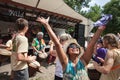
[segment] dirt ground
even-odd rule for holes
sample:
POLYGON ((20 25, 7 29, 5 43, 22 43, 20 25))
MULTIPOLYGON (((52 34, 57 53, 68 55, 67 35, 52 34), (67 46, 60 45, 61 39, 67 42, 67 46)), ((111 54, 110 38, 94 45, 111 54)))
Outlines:
MULTIPOLYGON (((55 68, 55 64, 52 64, 48 65, 48 64, 44 62, 40 63, 42 64, 41 68, 43 73, 38 72, 37 71, 35 75, 29 78, 29 80, 54 80, 54 74, 55 68)), ((10 76, 11 72, 10 74, 11 69, 10 66, 10 62, 4 62, 6 63, 2 63, 2 65, 0 67, 0 80, 10 80, 10 76)), ((34 70, 33 71, 34 73, 34 70)), ((31 72, 31 71, 30 70, 30 72, 31 72)))
MULTIPOLYGON (((43 73, 37 72, 31 77, 30 76, 29 80, 54 80, 55 65, 56 64, 50 64, 48 65, 46 61, 42 61, 41 65, 41 69, 43 73)), ((11 73, 10 62, 8 61, 3 63, 0 65, 0 80, 10 80, 10 73, 11 75, 10 71, 11 73)), ((88 75, 90 79, 91 80, 99 80, 100 74, 101 73, 99 73, 93 68, 94 69, 91 68, 89 69, 88 70, 88 75)), ((28 73, 32 73, 36 71, 33 69, 28 71, 30 72, 28 73)), ((1 61, 1 57, 0 59, 1 61)), ((90 65, 91 67, 91 64, 90 65)))

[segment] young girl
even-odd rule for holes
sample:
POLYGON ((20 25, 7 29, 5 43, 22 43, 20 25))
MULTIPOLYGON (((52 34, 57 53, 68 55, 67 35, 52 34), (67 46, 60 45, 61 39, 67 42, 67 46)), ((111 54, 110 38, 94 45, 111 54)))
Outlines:
POLYGON ((105 28, 104 26, 99 27, 97 31, 94 35, 89 44, 84 54, 82 54, 82 50, 80 46, 75 39, 72 39, 67 42, 69 43, 65 42, 68 43, 64 45, 66 46, 62 46, 59 41, 57 37, 51 28, 48 22, 49 20, 49 18, 46 19, 42 17, 40 17, 42 18, 38 17, 37 21, 42 23, 46 29, 49 35, 54 43, 56 47, 57 54, 61 63, 63 71, 63 80, 89 80, 87 73, 85 69, 85 67, 89 62, 92 56, 93 51, 94 47, 93 47, 98 39, 100 35, 105 28))

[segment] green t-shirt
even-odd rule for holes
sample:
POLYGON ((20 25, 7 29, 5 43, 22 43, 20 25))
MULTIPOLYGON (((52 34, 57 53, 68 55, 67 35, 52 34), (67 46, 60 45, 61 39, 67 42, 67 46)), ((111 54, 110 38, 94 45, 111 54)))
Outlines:
POLYGON ((38 38, 34 38, 32 44, 32 46, 36 47, 36 49, 40 51, 41 50, 46 46, 46 45, 43 39, 39 40, 38 38))

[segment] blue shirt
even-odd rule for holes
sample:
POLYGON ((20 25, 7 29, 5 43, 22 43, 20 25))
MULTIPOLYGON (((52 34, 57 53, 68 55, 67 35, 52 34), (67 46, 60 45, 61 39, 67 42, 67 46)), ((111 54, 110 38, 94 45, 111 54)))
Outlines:
POLYGON ((86 72, 85 67, 83 63, 79 60, 76 66, 74 67, 72 63, 72 61, 69 61, 65 70, 63 73, 63 80, 89 80, 87 73, 87 70, 86 72))

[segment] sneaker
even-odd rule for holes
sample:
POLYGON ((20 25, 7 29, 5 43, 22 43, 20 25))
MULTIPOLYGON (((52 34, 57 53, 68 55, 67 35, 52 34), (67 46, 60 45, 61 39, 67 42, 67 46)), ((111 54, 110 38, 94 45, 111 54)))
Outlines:
POLYGON ((110 14, 106 14, 102 16, 102 18, 95 22, 94 24, 95 28, 97 26, 103 26, 107 24, 111 19, 112 21, 112 15, 110 14))

